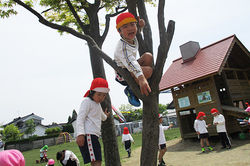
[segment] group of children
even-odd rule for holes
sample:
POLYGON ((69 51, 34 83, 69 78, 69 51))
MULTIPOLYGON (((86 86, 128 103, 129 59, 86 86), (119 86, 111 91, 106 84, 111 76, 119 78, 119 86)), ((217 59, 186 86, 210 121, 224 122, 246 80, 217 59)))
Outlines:
MULTIPOLYGON (((207 129, 207 128, 212 125, 210 124, 207 125, 204 119, 206 116, 204 112, 199 112, 194 123, 194 128, 200 140, 201 151, 204 153, 205 151, 205 142, 208 150, 211 151, 214 149, 210 146, 208 138, 209 138, 208 130, 207 129)), ((217 126, 216 127, 217 132, 220 138, 221 143, 222 145, 221 149, 226 149, 224 148, 231 149, 231 143, 227 133, 225 123, 225 119, 223 115, 219 113, 219 111, 215 108, 211 109, 211 111, 213 118, 213 125, 217 126)))

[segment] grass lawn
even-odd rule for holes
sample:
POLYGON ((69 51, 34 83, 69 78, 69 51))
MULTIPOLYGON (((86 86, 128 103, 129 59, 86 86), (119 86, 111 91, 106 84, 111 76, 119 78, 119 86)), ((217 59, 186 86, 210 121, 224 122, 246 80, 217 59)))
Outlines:
MULTIPOLYGON (((80 165, 84 165, 83 162, 83 160, 79 149, 76 143, 75 142, 71 142, 71 143, 60 144, 60 145, 49 146, 48 153, 47 151, 48 158, 53 158, 55 161, 55 166, 60 166, 60 163, 56 161, 56 153, 59 151, 64 150, 64 149, 73 151, 76 155, 80 161, 80 165)), ((45 163, 36 164, 36 160, 38 160, 40 159, 39 154, 40 156, 39 150, 41 149, 34 149, 32 150, 23 152, 24 158, 25 156, 26 166, 44 166, 47 164, 45 163)), ((173 129, 165 131, 165 135, 167 140, 176 139, 174 138, 179 138, 180 136, 179 128, 173 128, 173 129)), ((121 161, 121 162, 127 157, 127 153, 124 148, 123 144, 121 142, 121 136, 118 136, 118 145, 121 161)), ((135 144, 132 144, 132 151, 142 145, 142 142, 141 137, 142 137, 141 133, 136 133, 138 134, 132 134, 133 139, 135 140, 135 144)), ((100 138, 100 142, 102 146, 102 141, 100 138)), ((103 155, 103 160, 104 160, 104 156, 103 155)), ((103 166, 104 164, 104 162, 103 161, 103 166)), ((85 165, 87 166, 91 165, 89 164, 90 165, 85 165)), ((102 149, 103 151, 103 146, 102 149)))

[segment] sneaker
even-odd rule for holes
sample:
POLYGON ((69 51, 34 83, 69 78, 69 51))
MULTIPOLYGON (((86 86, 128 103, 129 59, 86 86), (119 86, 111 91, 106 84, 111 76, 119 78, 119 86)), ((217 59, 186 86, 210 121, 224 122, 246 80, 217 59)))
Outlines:
POLYGON ((157 165, 160 166, 167 166, 162 162, 161 162, 157 165))
POLYGON ((201 148, 202 153, 205 153, 205 148, 201 148))
POLYGON ((127 95, 129 103, 134 106, 137 107, 139 107, 141 104, 138 98, 133 94, 132 90, 129 90, 131 89, 127 86, 124 91, 125 94, 127 95))
POLYGON ((227 146, 223 146, 219 149, 225 149, 226 147, 227 146))
POLYGON ((210 145, 209 147, 206 147, 211 151, 213 151, 213 149, 210 145))
POLYGON ((231 145, 230 144, 227 148, 227 149, 231 149, 231 145))

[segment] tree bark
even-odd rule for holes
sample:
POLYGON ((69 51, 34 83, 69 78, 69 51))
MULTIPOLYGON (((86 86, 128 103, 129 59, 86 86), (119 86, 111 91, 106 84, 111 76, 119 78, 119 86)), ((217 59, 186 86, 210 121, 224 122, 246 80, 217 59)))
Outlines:
POLYGON ((143 100, 143 121, 142 140, 142 146, 140 164, 142 166, 156 166, 157 162, 158 143, 159 133, 159 129, 158 110, 158 103, 159 105, 158 98, 159 94, 157 93, 151 93, 150 95, 143 100))

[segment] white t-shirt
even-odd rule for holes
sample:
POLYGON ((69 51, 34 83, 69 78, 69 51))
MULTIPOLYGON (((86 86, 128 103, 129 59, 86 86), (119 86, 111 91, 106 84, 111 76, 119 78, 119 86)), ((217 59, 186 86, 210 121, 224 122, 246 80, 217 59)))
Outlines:
POLYGON ((79 160, 75 154, 71 151, 67 150, 65 150, 65 156, 63 161, 62 162, 65 166, 70 158, 72 162, 73 161, 76 161, 77 165, 78 166, 80 166, 80 164, 79 160))
POLYGON ((218 114, 220 115, 215 116, 213 120, 213 124, 218 123, 216 126, 216 128, 218 133, 221 132, 226 132, 225 121, 225 119, 223 115, 222 114, 218 114))
POLYGON ((129 140, 132 142, 134 142, 133 138, 132 138, 131 134, 122 134, 122 143, 129 140))
POLYGON ((89 98, 90 97, 86 97, 82 102, 80 107, 79 112, 77 116, 76 124, 76 128, 77 136, 80 135, 90 134, 95 135, 99 137, 101 134, 101 121, 105 121, 107 118, 103 111, 100 103, 97 103, 89 98))
POLYGON ((169 126, 163 126, 161 123, 159 126, 159 145, 164 144, 166 143, 165 134, 164 135, 164 130, 168 130, 169 128, 169 126))
POLYGON ((207 126, 205 120, 200 120, 196 119, 194 122, 194 127, 195 131, 200 133, 201 134, 208 133, 207 128, 207 126))
POLYGON ((123 39, 121 38, 118 43, 116 47, 116 49, 114 53, 114 59, 118 66, 124 68, 125 68, 130 72, 132 72, 135 76, 137 79, 140 75, 144 75, 143 74, 142 70, 136 58, 137 53, 139 48, 137 39, 135 37, 134 44, 134 45, 129 43, 123 39))

